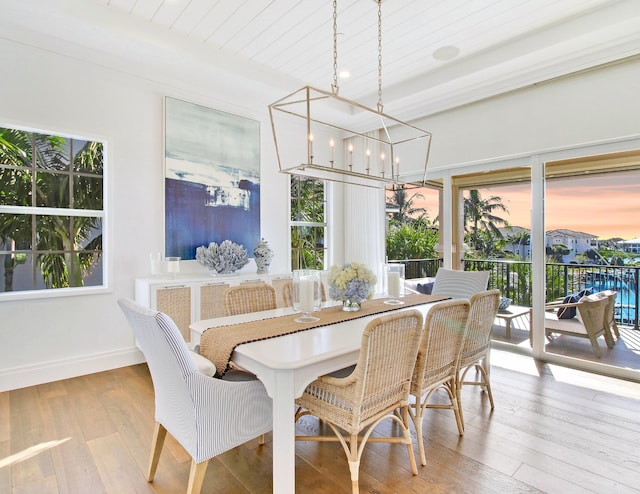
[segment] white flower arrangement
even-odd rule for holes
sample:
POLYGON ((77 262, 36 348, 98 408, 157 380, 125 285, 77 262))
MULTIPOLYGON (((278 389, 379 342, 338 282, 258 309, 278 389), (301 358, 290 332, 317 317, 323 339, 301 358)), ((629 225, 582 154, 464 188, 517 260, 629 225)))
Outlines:
POLYGON ((358 304, 367 299, 371 298, 373 294, 373 288, 377 280, 375 275, 365 264, 354 262, 345 264, 342 268, 336 265, 332 266, 328 278, 329 288, 329 294, 332 299, 343 301, 347 300, 358 304))
POLYGON ((229 240, 225 240, 218 245, 216 242, 211 242, 208 247, 202 246, 196 248, 196 260, 201 264, 221 274, 225 274, 232 273, 246 265, 249 262, 247 252, 243 245, 235 243, 229 240))

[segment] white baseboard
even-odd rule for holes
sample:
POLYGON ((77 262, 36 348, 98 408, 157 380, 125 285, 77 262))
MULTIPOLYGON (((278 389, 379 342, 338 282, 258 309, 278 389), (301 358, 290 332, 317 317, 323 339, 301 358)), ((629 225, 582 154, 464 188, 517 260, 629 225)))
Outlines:
POLYGON ((145 361, 144 356, 137 347, 127 349, 90 355, 58 361, 48 362, 16 368, 0 370, 0 392, 7 391, 60 380, 104 371, 125 366, 138 364, 145 361))

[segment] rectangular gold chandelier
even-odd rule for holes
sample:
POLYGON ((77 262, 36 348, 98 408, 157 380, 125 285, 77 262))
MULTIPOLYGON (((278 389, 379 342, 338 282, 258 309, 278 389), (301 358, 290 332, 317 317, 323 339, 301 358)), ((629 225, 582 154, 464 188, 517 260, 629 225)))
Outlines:
POLYGON ((426 173, 432 137, 430 133, 378 111, 341 97, 336 94, 309 86, 305 86, 268 106, 280 172, 357 185, 379 188, 392 184, 402 184, 407 182, 400 177, 406 177, 412 182, 426 182, 426 173))

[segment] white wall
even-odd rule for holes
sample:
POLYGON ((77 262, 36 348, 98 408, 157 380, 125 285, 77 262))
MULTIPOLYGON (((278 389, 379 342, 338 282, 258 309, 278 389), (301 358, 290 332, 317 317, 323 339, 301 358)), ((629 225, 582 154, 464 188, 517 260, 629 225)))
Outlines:
POLYGON ((225 81, 199 81, 190 87, 188 80, 179 84, 160 84, 151 77, 137 77, 120 70, 110 70, 103 67, 98 57, 91 63, 5 40, 0 40, 0 65, 6 68, 0 77, 0 125, 14 124, 48 131, 106 140, 108 147, 107 163, 109 230, 110 248, 108 252, 113 274, 110 292, 102 294, 13 301, 0 300, 0 391, 140 362, 141 356, 135 348, 133 336, 116 303, 119 297, 133 297, 135 277, 148 275, 150 252, 163 251, 163 156, 162 133, 163 97, 168 95, 261 121, 261 169, 262 189, 261 233, 275 252, 271 272, 289 271, 288 220, 288 177, 278 173, 266 106, 245 107, 247 100, 235 100, 225 93, 225 81))
POLYGON ((428 178, 440 178, 444 169, 464 163, 519 154, 525 154, 640 134, 640 59, 538 85, 519 91, 500 96, 416 121, 415 125, 434 133, 428 169, 428 178))

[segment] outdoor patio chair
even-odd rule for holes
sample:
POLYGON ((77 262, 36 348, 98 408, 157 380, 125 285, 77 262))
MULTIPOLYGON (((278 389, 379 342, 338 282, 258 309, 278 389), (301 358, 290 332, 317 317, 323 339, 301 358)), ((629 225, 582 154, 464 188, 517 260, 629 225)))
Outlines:
POLYGON ((155 396, 155 424, 147 480, 153 481, 167 431, 171 434, 192 458, 187 493, 199 494, 209 460, 226 451, 268 432, 272 427, 272 403, 262 383, 258 380, 240 381, 228 381, 207 376, 197 370, 184 340, 172 319, 163 313, 149 310, 127 299, 120 299, 118 302, 133 330, 137 341, 147 361, 153 384, 155 396))
POLYGON ((302 396, 295 401, 299 408, 296 414, 296 421, 302 416, 310 414, 317 417, 331 428, 335 436, 297 436, 296 440, 329 441, 339 441, 347 455, 351 476, 353 494, 360 492, 358 482, 360 461, 364 447, 369 442, 401 443, 406 445, 413 475, 418 475, 409 428, 408 407, 411 378, 422 331, 422 314, 415 310, 406 310, 375 318, 368 324, 363 333, 359 358, 352 372, 345 377, 339 377, 342 373, 322 376, 307 386, 302 396), (391 419, 399 425, 403 436, 384 437, 372 436, 373 429, 385 419, 391 419), (402 410, 400 416, 393 413, 398 409, 402 410), (365 431, 363 435, 359 436, 360 431, 365 431))
POLYGON ((453 270, 445 268, 438 268, 431 293, 433 295, 447 296, 453 299, 463 299, 470 300, 473 295, 486 290, 488 285, 489 275, 489 271, 473 271, 453 270))
POLYGON ((601 358, 601 350, 597 340, 599 336, 604 336, 607 347, 611 349, 614 345, 609 326, 609 320, 607 314, 607 309, 610 302, 608 297, 601 292, 583 297, 576 303, 553 303, 548 305, 545 314, 545 333, 548 338, 554 334, 573 336, 589 339, 597 357, 601 358), (574 307, 578 310, 576 316, 569 319, 562 319, 558 317, 558 310, 564 307, 574 307))

